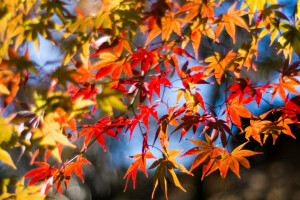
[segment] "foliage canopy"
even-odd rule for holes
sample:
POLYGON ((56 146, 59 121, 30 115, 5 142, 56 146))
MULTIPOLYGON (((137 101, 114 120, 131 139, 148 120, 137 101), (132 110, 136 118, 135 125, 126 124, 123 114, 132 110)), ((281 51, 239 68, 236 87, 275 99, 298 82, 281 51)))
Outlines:
POLYGON ((142 0, 109 0, 97 1, 97 9, 90 10, 78 5, 74 10, 65 0, 5 0, 0 2, 0 93, 1 97, 0 138, 0 160, 14 169, 17 161, 12 159, 9 153, 11 149, 20 148, 22 154, 31 154, 31 163, 39 166, 29 171, 19 182, 13 182, 11 178, 2 182, 2 193, 0 199, 44 199, 50 187, 55 187, 61 194, 63 183, 66 189, 73 174, 83 179, 82 165, 91 163, 83 156, 92 144, 97 142, 105 149, 105 139, 110 137, 119 141, 120 132, 135 137, 136 133, 142 135, 139 154, 129 157, 135 159, 125 175, 126 185, 131 177, 135 188, 136 175, 139 168, 147 175, 147 171, 154 169, 152 199, 159 184, 167 199, 167 180, 185 192, 176 174, 176 170, 190 175, 202 165, 202 179, 215 171, 219 171, 221 177, 225 178, 229 170, 240 178, 239 169, 240 165, 250 169, 250 164, 246 157, 262 153, 244 149, 247 141, 232 150, 228 142, 239 132, 248 140, 254 140, 263 146, 268 137, 272 137, 274 143, 282 133, 295 138, 290 125, 297 125, 300 112, 300 98, 297 88, 299 84, 300 67, 300 4, 298 0, 293 16, 286 16, 281 10, 285 5, 278 4, 276 0, 246 1, 232 3, 220 0, 197 0, 187 1, 165 0, 150 1, 142 0), (49 73, 30 59, 28 44, 33 43, 37 52, 44 51, 40 47, 40 41, 43 37, 61 50, 61 59, 57 68, 49 73), (273 62, 273 78, 263 83, 254 78, 263 69, 265 57, 260 54, 271 54, 280 62, 273 62), (180 141, 184 138, 196 146, 185 151, 169 148, 170 138, 180 133, 180 141), (36 83, 31 83, 31 78, 38 79, 45 78, 49 83, 42 89, 37 89, 26 98, 20 97, 19 92, 29 87, 35 87, 36 83), (208 97, 201 94, 202 85, 222 90, 219 95, 219 101, 211 104, 208 97), (196 155, 189 170, 181 164, 179 157, 196 155), (258 115, 249 109, 249 105, 259 108, 263 102, 272 109, 258 115), (72 157, 62 159, 63 147, 71 148, 74 153, 72 157), (268 52, 260 52, 262 40, 270 37, 268 52), (169 91, 176 93, 176 104, 172 105, 165 94, 169 91), (188 138, 188 130, 199 136, 203 136, 199 140, 188 138), (281 98, 282 106, 272 102, 276 95, 281 98), (94 123, 87 120, 98 116, 99 110, 102 117, 94 123), (148 159, 154 159, 153 163, 147 170, 146 163, 148 159), (155 131, 151 130, 149 120, 155 121, 155 131), (12 184, 16 186, 14 191, 8 191, 7 187, 12 184), (73 143, 80 138, 84 138, 81 143, 73 143), (24 184, 24 179, 30 180, 28 185, 24 184))

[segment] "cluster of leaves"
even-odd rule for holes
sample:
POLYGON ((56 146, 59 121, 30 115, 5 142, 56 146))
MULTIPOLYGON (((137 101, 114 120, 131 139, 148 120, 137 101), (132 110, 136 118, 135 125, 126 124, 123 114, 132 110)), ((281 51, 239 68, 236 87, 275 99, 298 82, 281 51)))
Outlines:
POLYGON ((262 146, 268 137, 272 136, 274 145, 280 134, 285 134, 295 138, 289 125, 298 125, 298 117, 300 113, 300 96, 296 88, 299 84, 300 66, 299 58, 300 54, 300 2, 295 7, 294 17, 287 17, 281 11, 282 5, 273 0, 252 1, 246 0, 241 4, 212 0, 199 0, 187 1, 165 0, 150 1, 142 0, 104 0, 96 13, 85 13, 78 7, 73 10, 68 9, 65 0, 24 0, 5 0, 0 3, 0 85, 1 105, 0 160, 15 169, 15 165, 9 154, 10 149, 21 148, 22 155, 26 153, 32 155, 31 164, 36 164, 40 167, 31 170, 23 177, 31 180, 24 190, 23 179, 18 182, 9 180, 2 183, 2 193, 0 199, 44 199, 50 187, 54 186, 61 194, 63 182, 66 189, 74 172, 83 182, 82 164, 91 164, 83 155, 96 140, 105 150, 105 138, 110 137, 119 140, 118 133, 123 132, 134 138, 139 131, 143 139, 140 145, 141 153, 130 157, 136 159, 130 166, 124 177, 128 180, 132 177, 134 188, 138 167, 147 175, 146 159, 156 159, 148 170, 156 168, 153 178, 153 196, 159 183, 167 199, 167 179, 185 192, 174 170, 180 169, 181 172, 191 175, 195 168, 202 164, 202 179, 215 171, 219 170, 221 177, 225 178, 229 169, 239 177, 239 164, 250 169, 249 161, 245 158, 260 153, 243 149, 247 142, 230 151, 228 141, 236 135, 235 129, 245 134, 245 140, 255 139, 262 146), (266 35, 270 35, 270 42, 278 58, 283 60, 282 66, 274 66, 276 75, 272 80, 260 85, 246 75, 260 70, 258 65, 260 61, 258 45, 266 35), (40 37, 42 37, 61 49, 62 59, 59 67, 49 74, 44 74, 40 67, 30 59, 27 46, 31 41, 39 52, 40 37), (168 150, 170 138, 180 130, 180 141, 184 138, 196 145, 179 157, 197 154, 189 171, 175 158, 182 152, 176 149, 168 150), (27 86, 30 77, 47 77, 49 84, 46 89, 29 94, 31 100, 24 100, 16 94, 27 86), (213 86, 223 85, 225 88, 219 105, 211 105, 201 95, 202 84, 213 86), (247 109, 247 104, 255 105, 259 108, 262 101, 271 107, 271 110, 258 116, 247 109), (165 98, 166 89, 177 93, 176 105, 171 105, 165 98), (61 158, 64 147, 72 148, 76 155, 65 160, 61 158), (95 118, 96 109, 106 116, 95 122, 83 123, 83 119, 95 118), (186 138, 188 131, 192 131, 194 136, 205 136, 205 140, 193 140, 186 138), (278 93, 285 106, 276 106, 271 102, 278 93), (174 82, 169 81, 176 76, 181 83, 177 90, 173 90, 174 82), (142 34, 147 36, 144 46, 135 42, 142 34), (156 120, 155 131, 150 131, 149 120, 156 120), (5 187, 12 184, 17 185, 16 190, 11 193, 5 187), (72 143, 79 138, 84 138, 83 143, 76 146, 72 143), (151 150, 159 150, 162 157, 157 159, 151 150), (207 55, 198 54, 202 47, 208 49, 207 55), (192 66, 191 60, 199 61, 200 65, 192 66), (49 157, 57 163, 50 166, 49 157), (202 133, 198 134, 198 126, 203 127, 202 133), (99 42, 104 38, 108 39, 103 43, 99 42))

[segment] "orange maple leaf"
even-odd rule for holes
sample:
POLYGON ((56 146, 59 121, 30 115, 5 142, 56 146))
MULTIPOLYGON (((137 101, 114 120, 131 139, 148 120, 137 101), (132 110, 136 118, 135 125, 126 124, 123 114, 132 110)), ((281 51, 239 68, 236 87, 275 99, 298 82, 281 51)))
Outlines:
MULTIPOLYGON (((202 37, 202 34, 210 38, 214 39, 216 38, 215 33, 211 26, 207 25, 207 23, 200 23, 200 21, 198 17, 191 26, 191 35, 189 36, 185 36, 188 38, 182 42, 182 47, 185 48, 185 47, 190 40, 191 40, 194 51, 196 59, 198 58, 198 50, 200 46, 202 37)), ((218 39, 215 40, 218 41, 218 39)))
POLYGON ((234 10, 234 9, 236 6, 237 2, 236 2, 229 8, 228 12, 222 15, 221 16, 219 20, 218 20, 214 22, 218 24, 215 30, 216 38, 217 38, 225 26, 225 29, 230 36, 233 40, 233 43, 235 43, 236 39, 235 40, 236 29, 235 27, 236 25, 241 27, 245 29, 249 32, 250 30, 248 26, 244 20, 241 16, 242 16, 248 13, 246 11, 238 10, 234 10))
POLYGON ((286 94, 285 90, 286 90, 294 94, 300 95, 299 94, 297 90, 296 90, 294 86, 297 85, 299 85, 299 81, 292 80, 288 80, 288 78, 286 77, 284 77, 280 79, 278 84, 271 84, 271 88, 272 87, 274 88, 272 92, 271 99, 270 101, 272 101, 276 94, 277 93, 278 93, 280 97, 284 100, 286 99, 286 94))
POLYGON ((290 119, 289 118, 283 119, 281 117, 276 121, 278 122, 271 122, 261 129, 262 130, 259 132, 264 134, 263 141, 264 144, 269 135, 272 135, 273 141, 273 146, 281 133, 288 135, 294 138, 294 139, 296 138, 293 134, 289 126, 289 124, 295 123, 290 119))
POLYGON ((216 148, 213 142, 211 142, 211 138, 206 134, 205 134, 207 142, 199 140, 192 140, 186 139, 189 141, 199 146, 195 147, 189 150, 184 154, 181 157, 185 156, 190 155, 198 154, 193 161, 192 165, 190 169, 190 172, 195 168, 201 164, 203 163, 202 171, 203 171, 202 175, 202 179, 203 179, 205 175, 211 167, 215 161, 217 165, 221 165, 220 159, 221 153, 225 153, 226 152, 223 148, 217 147, 216 148))
POLYGON ((214 74, 218 84, 221 84, 221 80, 223 75, 228 68, 230 68, 231 64, 233 64, 232 61, 235 57, 237 55, 235 54, 232 49, 230 52, 229 51, 225 57, 222 57, 218 52, 214 52, 214 55, 211 56, 202 61, 211 63, 209 65, 204 67, 205 68, 204 75, 206 75, 213 71, 214 69, 214 74))
POLYGON ((162 33, 162 40, 164 41, 168 41, 168 40, 173 32, 174 32, 178 35, 181 36, 181 24, 183 21, 183 19, 175 17, 173 12, 170 12, 168 16, 163 17, 161 21, 162 25, 162 28, 161 28, 157 25, 151 30, 147 36, 147 39, 145 44, 146 46, 155 38, 161 33, 162 33))
POLYGON ((124 191, 126 191, 127 185, 130 177, 132 177, 133 182, 133 186, 135 190, 135 186, 136 176, 138 168, 139 168, 145 173, 146 177, 148 177, 146 167, 146 159, 156 159, 156 157, 154 157, 150 151, 145 151, 147 152, 143 155, 141 154, 137 154, 133 156, 128 156, 131 158, 136 158, 136 160, 131 164, 126 173, 124 177, 122 178, 124 179, 127 177, 126 185, 124 191))
POLYGON ((224 178, 226 177, 228 170, 229 169, 233 172, 239 177, 237 178, 241 178, 239 174, 239 163, 248 169, 250 168, 250 166, 249 162, 245 157, 251 156, 259 154, 263 154, 260 152, 255 152, 248 150, 242 150, 242 148, 249 142, 244 142, 246 143, 241 144, 230 153, 228 153, 222 154, 221 165, 217 165, 216 163, 212 166, 210 170, 207 174, 206 176, 213 172, 219 168, 221 177, 224 178))
POLYGON ((250 120, 250 126, 248 126, 245 130, 245 137, 248 141, 250 138, 250 136, 262 145, 263 145, 262 143, 260 134, 262 129, 269 124, 273 122, 266 120, 250 120))
POLYGON ((167 42, 170 36, 173 31, 178 35, 181 36, 181 27, 180 23, 184 22, 183 21, 183 20, 179 18, 175 18, 174 14, 172 13, 170 13, 167 17, 163 18, 162 23, 162 40, 167 42))
POLYGON ((208 18, 212 18, 214 15, 214 7, 218 5, 215 2, 211 1, 195 1, 193 2, 184 4, 177 12, 178 13, 183 12, 187 13, 184 20, 185 23, 183 25, 191 21, 196 17, 200 15, 202 19, 203 18, 208 17, 208 18))

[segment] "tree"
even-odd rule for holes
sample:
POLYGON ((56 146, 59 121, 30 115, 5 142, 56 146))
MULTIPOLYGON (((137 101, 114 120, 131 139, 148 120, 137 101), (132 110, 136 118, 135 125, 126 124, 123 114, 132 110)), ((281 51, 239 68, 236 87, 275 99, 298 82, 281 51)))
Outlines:
POLYGON ((32 155, 30 163, 38 166, 30 171, 20 180, 13 183, 13 178, 3 181, 1 199, 44 199, 49 188, 53 185, 61 194, 63 183, 67 189, 71 177, 75 174, 83 180, 82 165, 91 163, 84 157, 92 143, 99 143, 105 151, 105 139, 110 138, 119 140, 120 131, 135 138, 134 132, 139 132, 143 138, 140 145, 140 153, 130 157, 135 159, 125 175, 126 185, 131 177, 135 188, 136 175, 139 168, 147 175, 148 170, 154 170, 152 199, 159 184, 167 199, 167 180, 185 192, 176 174, 176 170, 190 175, 202 165, 202 179, 215 171, 219 171, 221 177, 225 178, 229 169, 240 178, 238 166, 251 167, 246 157, 262 153, 245 149, 246 142, 232 150, 228 142, 239 133, 244 134, 245 140, 254 140, 263 146, 270 134, 274 143, 282 133, 295 138, 290 125, 297 126, 300 112, 300 97, 296 88, 299 84, 300 28, 299 1, 295 7, 295 11, 292 17, 287 17, 281 10, 285 5, 278 4, 275 0, 232 2, 209 0, 180 1, 164 0, 151 1, 139 0, 108 0, 98 1, 97 8, 90 11, 79 5, 74 10, 67 7, 67 2, 62 0, 18 1, 4 0, 0 5, 0 42, 0 75, 1 111, 0 160, 16 170, 16 160, 11 159, 10 149, 21 148, 21 157, 24 153, 32 155), (57 68, 51 73, 44 72, 42 67, 30 60, 28 44, 33 43, 37 51, 43 51, 38 44, 42 37, 61 49, 62 58, 57 68), (169 149, 170 139, 176 134, 192 143, 196 146, 182 154, 181 150, 169 149), (268 82, 255 79, 268 63, 264 54, 275 56, 268 82), (211 102, 200 91, 203 84, 222 91, 215 102, 211 102), (181 156, 197 155, 188 171, 178 158, 181 153, 181 156), (48 80, 48 84, 39 89, 36 84, 30 83, 31 78, 48 80), (258 48, 263 39, 268 37, 270 47, 262 53, 258 48), (172 105, 165 94, 170 90, 177 94, 176 104, 172 105), (23 98, 18 94, 27 87, 34 87, 34 92, 26 94, 27 98, 23 98), (67 147, 73 153, 71 157, 61 159, 67 147), (99 117, 98 109, 102 117, 95 123, 86 123, 87 119, 99 117), (198 136, 204 136, 197 140, 186 137, 189 131, 198 136), (155 120, 155 131, 150 131, 149 120, 155 120), (147 169, 146 165, 147 159, 154 159, 153 164, 147 169), (260 109, 262 103, 271 108, 266 112, 260 109), (272 102, 278 95, 281 99, 281 105, 272 102), (261 114, 254 114, 254 109, 249 109, 249 105, 258 109, 261 114), (16 186, 14 191, 8 191, 7 187, 12 184, 16 186), (153 149, 157 150, 161 153, 153 155, 153 149), (79 138, 84 138, 82 143, 76 142, 79 138), (24 179, 30 180, 28 185, 24 184, 24 179))

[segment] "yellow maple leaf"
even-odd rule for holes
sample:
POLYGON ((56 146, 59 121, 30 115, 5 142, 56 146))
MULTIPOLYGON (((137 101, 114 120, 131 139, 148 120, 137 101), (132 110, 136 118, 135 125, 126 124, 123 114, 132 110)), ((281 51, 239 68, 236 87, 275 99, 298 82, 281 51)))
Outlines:
POLYGON ((52 115, 48 115, 45 120, 41 128, 38 128, 32 129, 32 134, 33 132, 32 139, 35 140, 39 140, 38 145, 44 148, 48 146, 51 151, 51 154, 60 162, 61 162, 60 153, 59 155, 58 150, 56 146, 58 144, 60 144, 71 147, 71 148, 75 148, 76 146, 69 141, 66 136, 62 134, 61 127, 59 123, 54 121, 51 116, 52 115))
POLYGON ((4 150, 0 148, 0 160, 5 163, 14 168, 15 169, 17 169, 12 160, 9 154, 9 153, 4 150))

